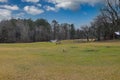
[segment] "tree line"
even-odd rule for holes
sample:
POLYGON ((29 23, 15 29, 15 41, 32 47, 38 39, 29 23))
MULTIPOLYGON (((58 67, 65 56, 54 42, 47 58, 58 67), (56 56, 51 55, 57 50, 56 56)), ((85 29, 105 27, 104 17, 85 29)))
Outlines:
POLYGON ((0 24, 0 42, 3 43, 7 43, 22 42, 34 42, 43 41, 58 40, 73 39, 77 38, 76 37, 75 34, 76 36, 76 31, 74 25, 75 24, 71 24, 65 23, 60 24, 55 20, 53 20, 50 24, 47 20, 43 19, 38 19, 34 21, 30 19, 12 19, 10 20, 1 21, 0 24))
POLYGON ((83 26, 78 29, 75 28, 74 24, 63 23, 61 24, 55 20, 53 20, 50 24, 47 20, 43 19, 38 19, 34 21, 31 19, 17 19, 5 20, 0 22, 0 42, 2 43, 6 43, 23 42, 34 42, 43 41, 58 40, 75 39, 87 39, 89 42, 89 39, 95 39, 99 41, 101 40, 114 39, 115 39, 115 32, 120 31, 120 0, 105 0, 106 2, 105 6, 100 10, 101 13, 90 23, 92 24, 88 26, 88 25, 83 26))

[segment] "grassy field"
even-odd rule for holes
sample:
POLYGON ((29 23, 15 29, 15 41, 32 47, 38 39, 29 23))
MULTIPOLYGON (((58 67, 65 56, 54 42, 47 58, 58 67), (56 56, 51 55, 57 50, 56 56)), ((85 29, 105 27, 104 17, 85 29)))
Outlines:
POLYGON ((50 42, 42 43, 26 43, 8 44, 0 44, 0 80, 120 80, 120 41, 99 42, 85 43, 77 43, 70 41, 65 41, 61 43, 63 44, 57 45, 54 43, 48 43, 50 42))

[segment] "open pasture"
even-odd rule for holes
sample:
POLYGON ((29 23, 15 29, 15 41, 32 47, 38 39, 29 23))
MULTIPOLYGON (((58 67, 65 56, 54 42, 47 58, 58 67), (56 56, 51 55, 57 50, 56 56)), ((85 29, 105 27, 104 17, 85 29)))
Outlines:
POLYGON ((65 42, 67 41, 63 41, 62 44, 57 45, 54 43, 45 42, 35 43, 27 43, 7 44, 0 44, 0 80, 120 80, 120 41, 99 42, 85 43, 77 43, 70 41, 65 42))

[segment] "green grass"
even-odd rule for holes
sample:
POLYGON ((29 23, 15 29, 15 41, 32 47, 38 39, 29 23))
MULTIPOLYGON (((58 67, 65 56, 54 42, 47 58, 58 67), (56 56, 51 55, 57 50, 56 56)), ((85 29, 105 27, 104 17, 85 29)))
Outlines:
POLYGON ((58 45, 57 45, 53 43, 46 42, 42 43, 26 43, 8 44, 0 44, 0 80, 120 80, 120 41, 99 42, 85 43, 76 43, 73 41, 63 41, 62 44, 58 45))

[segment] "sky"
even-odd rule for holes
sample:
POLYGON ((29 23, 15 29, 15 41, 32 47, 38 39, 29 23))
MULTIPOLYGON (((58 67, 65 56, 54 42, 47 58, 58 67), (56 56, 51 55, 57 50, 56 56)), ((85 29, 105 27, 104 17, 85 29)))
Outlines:
POLYGON ((75 24, 75 27, 79 27, 83 25, 89 25, 92 20, 100 13, 100 8, 104 5, 102 4, 104 0, 0 0, 0 21, 3 20, 7 20, 13 18, 26 18, 26 19, 30 18, 34 20, 38 19, 39 18, 43 18, 49 21, 50 23, 52 20, 56 20, 60 23, 66 23, 75 24))

